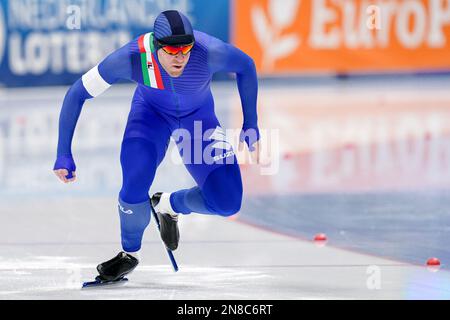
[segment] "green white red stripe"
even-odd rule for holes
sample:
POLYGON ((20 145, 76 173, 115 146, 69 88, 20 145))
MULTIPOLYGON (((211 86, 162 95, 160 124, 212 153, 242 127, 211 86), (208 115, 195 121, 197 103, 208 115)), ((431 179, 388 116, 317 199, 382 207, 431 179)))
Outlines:
POLYGON ((139 38, 138 42, 141 55, 141 62, 143 77, 143 81, 145 85, 157 89, 164 89, 164 86, 159 68, 154 55, 155 51, 153 45, 153 33, 147 33, 139 38))

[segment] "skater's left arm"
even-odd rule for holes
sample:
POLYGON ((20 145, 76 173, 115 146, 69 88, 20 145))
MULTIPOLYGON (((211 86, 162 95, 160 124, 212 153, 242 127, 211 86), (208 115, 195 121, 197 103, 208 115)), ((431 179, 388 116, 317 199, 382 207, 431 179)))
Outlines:
POLYGON ((243 142, 245 141, 253 157, 259 164, 259 145, 260 135, 258 126, 257 107, 258 82, 255 64, 252 58, 239 49, 212 36, 208 47, 209 61, 209 66, 213 72, 223 71, 236 73, 237 83, 242 105, 244 123, 241 132, 239 150, 243 150, 243 142))

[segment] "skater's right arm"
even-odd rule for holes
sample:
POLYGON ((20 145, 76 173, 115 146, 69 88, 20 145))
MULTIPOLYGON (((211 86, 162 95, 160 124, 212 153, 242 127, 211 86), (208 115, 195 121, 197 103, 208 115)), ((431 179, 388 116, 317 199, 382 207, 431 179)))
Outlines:
POLYGON ((57 152, 57 158, 53 169, 58 178, 65 183, 71 182, 75 180, 75 176, 76 166, 72 154, 71 146, 75 128, 83 106, 86 100, 91 99, 98 96, 120 79, 131 79, 132 73, 130 54, 130 48, 128 44, 112 53, 99 64, 85 74, 73 84, 66 94, 60 114, 59 123, 59 134, 57 152))

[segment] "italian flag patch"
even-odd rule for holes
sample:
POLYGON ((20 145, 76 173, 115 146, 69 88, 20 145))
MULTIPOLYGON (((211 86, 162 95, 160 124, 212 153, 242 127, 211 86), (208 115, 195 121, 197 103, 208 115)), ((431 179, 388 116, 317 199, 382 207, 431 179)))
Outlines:
POLYGON ((164 86, 159 68, 154 55, 153 38, 153 33, 148 33, 141 36, 138 41, 141 58, 141 62, 143 77, 143 81, 145 85, 157 89, 164 89, 164 86))

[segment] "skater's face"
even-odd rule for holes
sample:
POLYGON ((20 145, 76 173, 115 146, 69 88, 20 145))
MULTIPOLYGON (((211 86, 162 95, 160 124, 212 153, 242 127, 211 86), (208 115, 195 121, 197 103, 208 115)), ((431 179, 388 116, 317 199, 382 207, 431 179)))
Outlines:
POLYGON ((183 54, 181 51, 174 55, 166 52, 162 48, 157 51, 159 61, 162 66, 167 73, 172 77, 180 77, 183 72, 185 67, 189 60, 190 56, 190 50, 187 54, 183 54))

